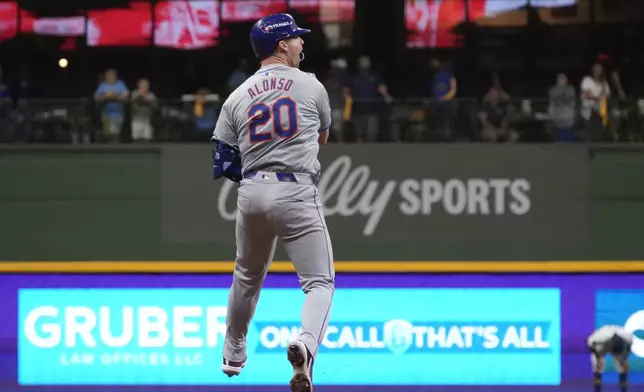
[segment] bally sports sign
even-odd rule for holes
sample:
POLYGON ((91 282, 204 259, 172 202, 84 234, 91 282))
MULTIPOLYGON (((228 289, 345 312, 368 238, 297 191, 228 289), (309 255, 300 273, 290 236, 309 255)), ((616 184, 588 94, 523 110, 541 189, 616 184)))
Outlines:
MULTIPOLYGON (((363 236, 371 236, 376 231, 386 209, 391 208, 405 216, 428 215, 439 209, 450 215, 526 215, 531 209, 530 191, 531 185, 527 178, 451 178, 443 180, 435 178, 407 178, 379 180, 372 173, 372 168, 365 164, 354 164, 351 156, 343 155, 338 157, 325 167, 318 184, 325 216, 330 217, 347 217, 362 216, 368 218, 362 230, 363 236)), ((236 208, 230 208, 230 198, 237 198, 236 184, 227 180, 220 189, 217 201, 217 208, 221 217, 233 222, 237 216, 236 208)))

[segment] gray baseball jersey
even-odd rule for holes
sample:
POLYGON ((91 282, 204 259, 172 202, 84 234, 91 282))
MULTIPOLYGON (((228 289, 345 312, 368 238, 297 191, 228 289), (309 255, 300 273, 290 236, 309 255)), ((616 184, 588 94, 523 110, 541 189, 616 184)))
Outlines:
POLYGON ((320 165, 317 157, 319 149, 319 131, 328 129, 332 121, 327 91, 313 75, 285 65, 264 66, 233 92, 224 104, 213 135, 214 139, 238 148, 241 154, 244 177, 238 189, 236 232, 237 253, 233 281, 228 299, 226 336, 223 353, 226 361, 240 363, 246 360, 246 337, 259 295, 279 238, 295 268, 302 288, 306 295, 302 309, 302 328, 297 340, 303 343, 312 357, 316 356, 328 326, 334 289, 333 253, 330 238, 322 210, 321 200, 315 183, 320 171, 320 165))
POLYGON ((331 112, 328 95, 324 87, 313 75, 289 66, 273 64, 262 68, 248 79, 230 95, 223 105, 213 136, 213 140, 218 140, 238 148, 241 152, 243 172, 263 171, 305 173, 317 175, 321 169, 317 157, 319 148, 318 141, 318 132, 329 128, 331 124, 331 112))

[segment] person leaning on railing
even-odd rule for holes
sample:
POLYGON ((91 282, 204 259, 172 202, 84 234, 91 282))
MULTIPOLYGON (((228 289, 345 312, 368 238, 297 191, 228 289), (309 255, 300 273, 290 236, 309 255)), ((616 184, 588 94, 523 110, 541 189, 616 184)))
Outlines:
POLYGON ((132 139, 135 142, 144 142, 151 141, 153 137, 152 115, 157 106, 157 99, 154 93, 149 90, 149 81, 143 78, 138 81, 138 85, 136 90, 132 92, 131 99, 131 113, 132 121, 131 125, 132 139))
POLYGON ((111 69, 105 73, 105 80, 99 85, 94 97, 100 108, 104 140, 110 142, 119 142, 122 128, 126 112, 125 104, 129 98, 129 92, 124 82, 118 79, 117 70, 111 69))
POLYGON ((211 134, 217 122, 217 106, 220 101, 219 95, 215 94, 210 94, 209 90, 205 88, 200 88, 195 95, 186 95, 182 96, 182 101, 186 103, 194 123, 192 129, 184 138, 185 141, 200 142, 205 142, 210 140, 211 134))
POLYGON ((380 127, 382 113, 387 111, 383 103, 387 105, 393 102, 386 85, 382 80, 372 69, 371 59, 367 56, 361 56, 358 61, 358 65, 359 69, 357 73, 348 78, 348 82, 345 89, 346 108, 350 113, 352 124, 357 141, 361 142, 363 141, 372 142, 377 140, 380 135, 380 127))
POLYGON ((441 140, 451 140, 453 137, 453 128, 455 109, 453 100, 457 92, 457 81, 451 70, 443 63, 439 59, 433 58, 430 62, 430 66, 433 71, 433 75, 430 94, 433 101, 433 123, 435 131, 441 140))
POLYGON ((608 99, 611 93, 610 87, 606 80, 602 65, 598 64, 594 64, 591 70, 591 74, 583 78, 581 85, 581 114, 584 124, 584 132, 582 136, 584 140, 589 142, 596 141, 601 141, 608 121, 608 99))
POLYGON ((518 141, 519 137, 518 133, 510 126, 509 115, 506 104, 502 100, 502 91, 497 87, 491 87, 485 97, 479 113, 479 118, 481 125, 481 136, 484 141, 493 142, 514 142, 518 141))
POLYGON ((575 140, 575 133, 573 129, 576 116, 576 95, 575 88, 569 84, 565 73, 558 74, 556 83, 549 91, 549 105, 548 112, 552 120, 552 124, 554 128, 554 136, 556 141, 571 142, 575 140))

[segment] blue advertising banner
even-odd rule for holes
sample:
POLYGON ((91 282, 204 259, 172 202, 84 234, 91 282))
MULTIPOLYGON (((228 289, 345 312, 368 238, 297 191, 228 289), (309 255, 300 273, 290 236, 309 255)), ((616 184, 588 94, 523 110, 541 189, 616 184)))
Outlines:
MULTIPOLYGON (((358 385, 359 380, 372 377, 439 381, 459 372, 461 385, 443 385, 438 388, 446 392, 584 392, 592 389, 592 374, 586 340, 595 327, 602 308, 615 313, 621 308, 617 301, 605 308, 601 299, 595 304, 598 290, 635 292, 643 290, 644 275, 632 273, 615 274, 338 274, 336 281, 337 292, 328 336, 316 361, 316 392, 392 392, 393 385, 358 385), (439 362, 452 356, 460 358, 453 369, 425 367, 397 375, 389 366, 398 366, 396 359, 424 358, 439 362), (533 294, 527 294, 526 303, 511 302, 519 290, 536 290, 542 294, 559 291, 559 331, 547 300, 535 304, 533 294), (331 380, 322 367, 332 368, 349 357, 351 367, 358 367, 348 385, 340 378, 331 380), (486 333, 478 334, 478 326, 498 328, 494 334, 500 340, 516 341, 518 349, 486 347, 486 333), (499 365, 514 355, 522 358, 525 366, 491 369, 482 378, 476 369, 494 360, 499 365), (550 371, 558 365, 560 384, 527 384, 540 371, 549 380, 550 371), (454 293, 481 290, 488 293, 484 302, 478 291, 465 302, 454 293), (364 358, 379 358, 383 361, 373 360, 379 368, 365 370, 360 363, 364 358), (385 322, 403 320, 388 324, 390 346, 385 345, 385 322), (404 354, 395 354, 388 346, 399 352, 408 345, 410 325, 413 337, 404 354), (392 295, 384 299, 370 294, 380 290, 392 295), (560 353, 559 365, 553 361, 558 340, 560 353), (481 359, 464 366, 469 356, 481 359), (497 290, 509 294, 502 298, 492 293, 497 290), (416 347, 418 336, 429 338, 416 347), (499 385, 478 384, 486 379, 499 385), (511 311, 502 307, 516 304, 511 311), (477 334, 472 332, 473 323, 477 325, 477 334), (448 312, 443 318, 436 312, 448 312), (347 349, 354 341, 356 349, 347 349)), ((191 274, 4 274, 0 279, 0 392, 160 392, 241 392, 283 392, 290 377, 275 376, 273 384, 259 385, 253 380, 265 358, 274 355, 277 360, 269 365, 281 374, 289 367, 280 346, 287 332, 283 330, 297 324, 303 295, 294 274, 268 274, 251 332, 258 339, 262 328, 265 345, 249 345, 249 364, 240 377, 229 379, 220 372, 221 333, 212 333, 220 328, 222 308, 227 304, 224 294, 231 285, 231 275, 191 274), (106 380, 106 386, 74 384, 74 377, 89 377, 81 373, 101 372, 76 365, 70 367, 76 370, 61 370, 61 357, 50 355, 38 345, 53 345, 51 352, 70 354, 64 360, 70 363, 88 363, 92 358, 70 355, 91 353, 92 338, 96 343, 96 350, 114 354, 103 359, 108 364, 121 366, 123 377, 106 380), (186 376, 180 379, 177 371, 169 370, 166 378, 176 377, 178 385, 140 384, 125 386, 126 371, 145 378, 144 363, 169 363, 174 368, 177 352, 186 376), (168 342, 166 346, 149 348, 157 355, 140 355, 139 345, 166 342, 150 327, 161 314, 167 315, 168 342), (211 364, 208 372, 216 384, 193 386, 201 367, 200 361, 211 364), (139 321, 142 316, 152 339, 140 341, 139 321), (284 290, 288 293, 288 302, 276 306, 274 294, 284 290), (71 385, 36 383, 67 376, 71 385), (92 315, 96 315, 96 326, 89 334, 85 331, 92 323, 92 315), (104 291, 100 302, 88 292, 104 291), (132 342, 129 337, 124 325, 132 325, 132 342), (40 352, 31 367, 25 358, 32 357, 40 352), (183 321, 182 328, 175 328, 175 317, 183 321), (40 357, 52 366, 39 366, 40 357), (76 305, 92 311, 70 309, 76 305), (143 305, 161 309, 142 310, 143 305), (199 347, 184 347, 197 342, 199 347), (187 289, 185 296, 176 294, 187 289)), ((412 392, 436 390, 437 386, 396 385, 395 391, 412 392)), ((644 392, 644 384, 637 383, 641 371, 637 370, 631 375, 629 392, 644 392)), ((631 309, 624 309, 615 322, 624 324, 631 309)), ((94 369, 105 369, 100 356, 96 357, 94 369)), ((635 295, 625 303, 642 303, 635 295)))
MULTIPOLYGON (((23 289, 19 290, 18 331, 18 378, 21 385, 240 385, 283 385, 293 371, 284 356, 289 342, 299 334, 300 316, 304 295, 299 289, 269 288, 264 290, 248 336, 248 363, 243 378, 227 379, 218 372, 225 328, 227 289, 197 288, 115 289, 23 289)), ((338 289, 335 294, 332 321, 323 342, 316 366, 316 385, 559 385, 561 380, 560 293, 557 288, 479 288, 461 289, 387 288, 338 289)))
MULTIPOLYGON (((634 334, 634 338, 629 359, 629 369, 631 382, 644 382, 644 290, 634 290, 597 290, 595 302, 596 303, 595 326, 597 328, 604 325, 620 325, 634 334)), ((611 357, 606 360, 606 370, 615 373, 615 367, 611 357)), ((618 377, 612 377, 610 380, 616 381, 618 377)))

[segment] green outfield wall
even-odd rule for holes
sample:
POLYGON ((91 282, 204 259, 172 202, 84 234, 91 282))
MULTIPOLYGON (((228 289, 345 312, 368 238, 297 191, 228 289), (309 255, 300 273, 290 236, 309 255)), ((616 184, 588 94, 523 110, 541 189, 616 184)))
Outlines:
MULTIPOLYGON (((636 260, 644 256, 644 148, 630 146, 430 144, 394 144, 346 145, 323 146, 320 159, 324 169, 319 183, 337 260, 465 261, 484 260, 636 260)), ((211 180, 211 145, 154 145, 150 146, 81 147, 0 147, 0 259, 5 261, 106 260, 233 260, 235 255, 234 232, 236 187, 233 183, 211 180)), ((288 260, 283 253, 278 253, 275 259, 288 260)))

